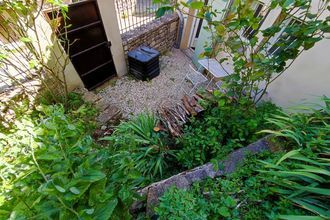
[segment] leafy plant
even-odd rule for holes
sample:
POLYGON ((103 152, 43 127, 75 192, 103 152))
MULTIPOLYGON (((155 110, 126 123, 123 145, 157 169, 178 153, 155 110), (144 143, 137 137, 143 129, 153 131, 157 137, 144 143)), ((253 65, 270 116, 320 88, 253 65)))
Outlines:
MULTIPOLYGON (((283 74, 299 56, 302 52, 311 48, 318 42, 326 37, 326 34, 330 32, 330 16, 327 14, 330 9, 328 0, 322 0, 318 1, 318 7, 313 8, 312 0, 273 0, 268 3, 264 4, 259 16, 256 16, 255 7, 259 2, 256 0, 249 1, 245 0, 232 0, 225 9, 215 8, 210 4, 205 4, 201 1, 186 1, 173 7, 185 14, 189 16, 195 16, 190 12, 187 14, 188 9, 193 10, 197 10, 195 17, 198 19, 203 19, 206 23, 204 29, 210 34, 210 40, 204 45, 204 52, 199 56, 215 58, 221 63, 228 62, 233 63, 233 73, 229 73, 225 80, 224 86, 229 94, 238 99, 245 96, 249 97, 256 103, 260 101, 267 90, 270 84, 283 74), (274 16, 272 10, 280 10, 279 18, 270 26, 261 29, 264 20, 269 16, 274 16), (272 50, 277 47, 276 51, 272 50)), ((157 15, 162 16, 169 7, 170 0, 157 1, 163 4, 165 8, 159 8, 157 15)))
POLYGON ((130 162, 134 164, 134 167, 147 177, 162 177, 166 168, 169 167, 168 163, 173 157, 173 152, 168 145, 169 143, 167 136, 164 132, 159 131, 158 124, 158 119, 152 114, 147 113, 145 114, 141 114, 134 118, 126 122, 123 122, 117 127, 112 136, 105 137, 103 140, 108 140, 112 145, 117 147, 116 148, 113 153, 119 158, 123 157, 128 158, 130 162))
POLYGON ((222 177, 218 179, 209 179, 196 183, 188 190, 171 189, 164 194, 160 199, 160 204, 155 209, 156 213, 160 216, 160 219, 199 219, 198 216, 202 219, 279 219, 279 213, 303 215, 305 212, 298 209, 291 204, 288 199, 279 197, 272 191, 271 184, 264 179, 262 174, 256 171, 264 166, 258 160, 274 161, 280 155, 268 152, 259 155, 249 156, 239 168, 234 173, 222 177), (195 218, 184 218, 190 215, 195 216, 195 218))
POLYGON ((84 114, 92 111, 85 106, 81 106, 77 110, 66 113, 62 105, 39 107, 37 112, 32 115, 23 115, 10 130, 0 132, 0 147, 1 151, 0 170, 0 211, 0 218, 23 219, 27 218, 46 219, 107 219, 111 218, 124 219, 129 218, 128 208, 135 198, 133 191, 136 177, 130 174, 138 172, 131 168, 123 170, 115 170, 114 162, 106 149, 98 147, 89 135, 90 130, 89 121, 82 121, 84 114))
POLYGON ((174 187, 172 187, 160 198, 160 202, 159 206, 155 208, 155 212, 159 217, 159 219, 173 220, 186 219, 191 219, 202 220, 207 219, 207 209, 206 211, 207 204, 204 198, 199 197, 195 195, 191 192, 187 190, 178 189, 174 187))
POLYGON ((58 98, 60 97, 67 101, 68 89, 66 83, 66 77, 64 72, 69 62, 69 58, 60 45, 60 41, 67 41, 67 35, 63 35, 56 37, 55 33, 61 25, 65 31, 67 27, 66 22, 68 9, 67 5, 61 0, 47 0, 38 2, 29 0, 2 0, 0 7, 0 24, 1 28, 0 35, 2 42, 0 49, 0 57, 1 63, 0 68, 2 69, 1 76, 2 80, 9 86, 14 86, 19 89, 25 94, 29 96, 36 97, 41 95, 40 86, 43 92, 46 92, 51 100, 59 102, 58 98), (42 12, 46 7, 52 12, 54 19, 47 24, 42 12), (29 81, 39 81, 37 83, 29 81), (63 96, 56 95, 60 94, 63 96))
POLYGON ((202 118, 194 118, 191 122, 184 130, 184 134, 182 138, 178 140, 180 148, 176 154, 179 162, 184 166, 190 168, 204 163, 214 158, 221 159, 228 155, 232 150, 247 145, 261 137, 261 135, 255 133, 259 130, 265 128, 266 117, 278 109, 275 105, 267 102, 262 103, 258 106, 254 107, 249 99, 243 98, 237 101, 217 91, 208 103, 204 103, 206 109, 207 109, 202 118))

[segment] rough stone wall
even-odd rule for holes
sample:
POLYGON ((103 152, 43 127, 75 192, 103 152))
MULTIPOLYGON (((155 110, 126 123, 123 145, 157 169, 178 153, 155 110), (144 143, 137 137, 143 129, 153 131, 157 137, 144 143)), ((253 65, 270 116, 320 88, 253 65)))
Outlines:
POLYGON ((147 197, 145 201, 134 202, 130 210, 133 215, 142 209, 151 217, 153 214, 153 208, 157 205, 159 201, 159 197, 161 197, 167 189, 173 186, 180 188, 186 189, 190 187, 194 182, 200 181, 207 178, 213 178, 223 176, 230 173, 234 172, 236 168, 243 162, 247 155, 252 154, 258 154, 264 151, 271 151, 273 152, 279 150, 280 146, 276 141, 274 143, 274 138, 271 134, 247 146, 234 151, 228 155, 226 159, 219 161, 219 167, 216 171, 212 163, 207 163, 201 166, 195 168, 191 170, 185 171, 169 178, 152 184, 138 191, 139 195, 147 197))
POLYGON ((130 51, 136 48, 141 45, 144 45, 152 47, 156 49, 161 53, 164 53, 169 50, 173 47, 176 41, 177 37, 179 22, 179 16, 175 13, 173 14, 169 14, 162 17, 138 28, 128 32, 122 34, 123 45, 126 56, 129 51, 130 51))

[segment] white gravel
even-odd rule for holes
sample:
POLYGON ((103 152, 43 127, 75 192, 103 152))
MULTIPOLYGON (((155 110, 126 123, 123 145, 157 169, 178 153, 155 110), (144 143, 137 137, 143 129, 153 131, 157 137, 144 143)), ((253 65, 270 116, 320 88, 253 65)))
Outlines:
POLYGON ((180 88, 184 87, 188 92, 191 85, 183 79, 189 69, 190 60, 180 49, 174 49, 166 55, 161 56, 160 61, 161 70, 160 75, 150 81, 142 81, 134 79, 132 76, 126 76, 116 79, 115 83, 105 88, 98 93, 103 97, 103 99, 114 104, 123 112, 123 116, 127 118, 145 111, 156 112, 160 105, 164 104, 169 105, 178 103, 184 94, 183 90, 180 88))

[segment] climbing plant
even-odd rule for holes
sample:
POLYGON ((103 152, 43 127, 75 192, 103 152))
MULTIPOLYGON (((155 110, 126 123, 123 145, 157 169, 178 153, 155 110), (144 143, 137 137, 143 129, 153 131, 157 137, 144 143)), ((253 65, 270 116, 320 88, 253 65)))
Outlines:
MULTIPOLYGON (((221 64, 228 62, 233 64, 233 72, 227 72, 228 77, 225 77, 225 82, 223 86, 228 90, 228 94, 239 99, 243 96, 250 97, 255 103, 259 102, 266 92, 270 84, 284 73, 303 52, 313 47, 316 43, 325 38, 330 31, 329 0, 320 0, 317 2, 310 0, 272 0, 267 4, 262 4, 257 13, 256 6, 261 3, 256 0, 229 0, 226 8, 215 8, 210 4, 206 5, 203 1, 190 0, 176 5, 175 8, 190 16, 194 16, 199 19, 203 19, 205 24, 203 28, 209 33, 211 37, 205 45, 203 53, 199 56, 204 57, 216 58, 221 64), (265 28, 262 25, 267 18, 274 15, 273 11, 278 11, 279 16, 271 25, 265 28), (195 9, 196 13, 190 14, 195 9), (189 14, 187 9, 191 9, 189 14)), ((165 6, 159 9, 157 15, 161 16, 164 12, 170 8, 167 0, 153 0, 165 6)))
POLYGON ((0 93, 4 92, 6 99, 1 101, 0 112, 1 125, 9 126, 13 121, 16 115, 20 114, 18 111, 24 112, 34 106, 36 99, 42 98, 52 102, 60 102, 67 106, 68 94, 66 79, 65 70, 69 62, 68 54, 64 51, 61 45, 63 41, 67 41, 66 33, 57 37, 55 33, 59 28, 67 28, 66 22, 68 7, 60 0, 44 0, 40 1, 24 0, 2 0, 0 6, 0 93), (54 19, 48 19, 45 13, 45 9, 49 14, 54 19), (11 93, 9 97, 7 93, 11 93))
POLYGON ((66 36, 56 37, 55 32, 60 27, 66 28, 67 6, 60 0, 44 0, 40 1, 24 0, 3 0, 0 5, 0 54, 1 82, 6 84, 10 87, 20 88, 25 93, 30 96, 36 95, 38 86, 31 86, 38 84, 48 94, 51 99, 57 101, 59 94, 64 95, 66 98, 68 93, 65 81, 66 81, 64 71, 68 64, 69 58, 60 45, 60 41, 66 40, 66 36), (44 13, 45 8, 50 11, 55 19, 47 19, 44 13), (29 83, 31 81, 35 84, 29 83))

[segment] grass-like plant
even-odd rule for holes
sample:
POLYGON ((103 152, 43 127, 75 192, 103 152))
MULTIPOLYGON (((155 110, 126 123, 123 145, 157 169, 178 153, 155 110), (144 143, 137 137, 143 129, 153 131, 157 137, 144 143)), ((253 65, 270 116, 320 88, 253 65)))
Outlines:
POLYGON ((140 171, 147 177, 163 177, 164 169, 169 166, 167 162, 169 158, 173 157, 173 151, 169 148, 166 135, 164 132, 159 131, 157 126, 159 121, 157 117, 149 112, 144 114, 141 114, 126 122, 122 122, 116 129, 112 135, 104 138, 101 140, 108 140, 112 145, 110 146, 115 146, 114 154, 119 158, 123 156, 129 159, 139 171, 140 171))
MULTIPOLYGON (((269 119, 269 122, 277 126, 278 130, 272 131, 264 131, 287 139, 291 143, 291 147, 296 148, 288 152, 275 163, 271 163, 263 161, 265 168, 259 172, 265 173, 265 179, 273 184, 273 191, 288 199, 294 204, 314 214, 323 218, 330 218, 330 187, 330 153, 329 149, 330 143, 330 99, 324 96, 325 105, 320 109, 312 109, 312 112, 308 114, 299 113, 291 114, 280 113, 269 119)), ((288 219, 306 218, 307 217, 285 215, 281 218, 288 219)), ((317 219, 314 215, 309 217, 317 219)))

